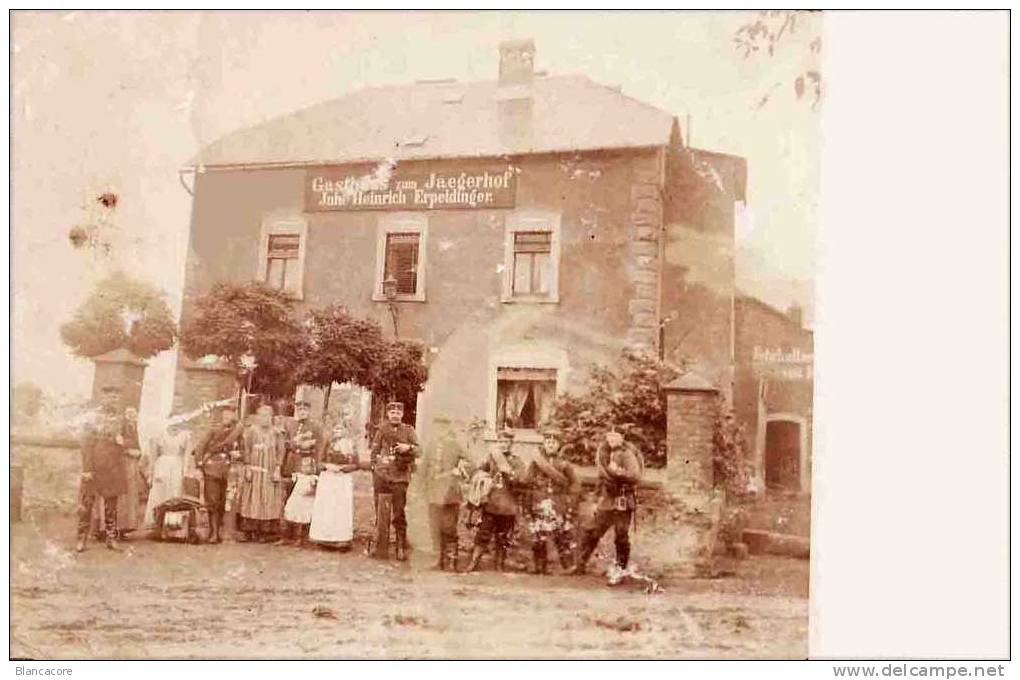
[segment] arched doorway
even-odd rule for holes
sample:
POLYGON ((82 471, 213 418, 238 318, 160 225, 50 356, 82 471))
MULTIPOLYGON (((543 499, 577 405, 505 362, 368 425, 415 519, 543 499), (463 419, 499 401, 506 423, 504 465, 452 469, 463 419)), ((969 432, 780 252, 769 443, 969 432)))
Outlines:
POLYGON ((765 442, 765 489, 776 491, 799 492, 802 488, 802 469, 803 423, 792 419, 770 417, 766 425, 765 442))

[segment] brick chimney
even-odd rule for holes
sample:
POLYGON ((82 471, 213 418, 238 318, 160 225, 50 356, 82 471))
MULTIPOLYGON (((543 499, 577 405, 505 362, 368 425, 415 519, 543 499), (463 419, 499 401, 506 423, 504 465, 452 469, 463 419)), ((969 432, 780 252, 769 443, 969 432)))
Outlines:
POLYGON ((532 82, 534 75, 534 68, 535 46, 533 39, 504 40, 499 46, 500 53, 499 80, 499 85, 527 85, 532 82))

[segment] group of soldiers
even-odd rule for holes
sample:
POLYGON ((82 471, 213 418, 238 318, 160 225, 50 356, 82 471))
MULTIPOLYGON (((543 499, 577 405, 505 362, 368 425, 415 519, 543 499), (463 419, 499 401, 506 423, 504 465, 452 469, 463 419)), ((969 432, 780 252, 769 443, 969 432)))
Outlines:
MULTIPOLYGON (((523 533, 531 549, 531 572, 538 574, 549 574, 549 548, 555 548, 562 571, 573 574, 584 573, 591 556, 602 537, 612 526, 614 530, 617 566, 626 570, 630 557, 630 530, 637 503, 636 489, 642 473, 640 453, 618 433, 610 429, 597 445, 596 462, 598 477, 597 500, 594 516, 580 534, 581 540, 578 547, 578 509, 581 485, 577 470, 563 455, 561 432, 551 425, 539 429, 543 441, 527 463, 519 453, 514 429, 506 428, 498 432, 496 447, 475 467, 464 453, 444 454, 442 444, 430 477, 441 492, 442 510, 433 510, 432 515, 441 517, 439 569, 456 570, 459 539, 455 519, 460 513, 460 500, 467 504, 467 525, 476 529, 469 560, 464 571, 477 571, 491 546, 493 568, 497 571, 515 569, 510 553, 515 539, 518 522, 523 522, 523 533), (457 492, 458 486, 466 490, 461 500, 457 492), (440 481, 447 478, 460 480, 444 484, 440 481)), ((438 498, 432 494, 429 501, 436 505, 438 498)))
MULTIPOLYGON (((377 536, 387 536, 392 525, 397 560, 408 559, 406 506, 408 487, 421 461, 430 520, 438 554, 437 569, 457 572, 461 526, 475 530, 470 557, 463 571, 477 571, 491 547, 493 568, 497 571, 519 568, 509 557, 519 521, 530 544, 533 573, 549 573, 549 548, 554 546, 562 570, 574 574, 584 573, 596 546, 611 527, 614 532, 616 565, 626 570, 630 559, 630 530, 637 504, 636 490, 643 470, 640 454, 620 433, 610 428, 596 444, 597 497, 594 515, 580 532, 577 525, 581 485, 576 469, 562 454, 562 433, 553 427, 541 427, 542 443, 527 462, 519 453, 514 429, 504 428, 498 432, 496 445, 479 459, 466 453, 446 427, 425 460, 414 428, 403 422, 404 404, 392 401, 385 406, 385 417, 371 438, 369 461, 359 462, 356 452, 328 445, 330 434, 310 419, 310 404, 298 399, 293 417, 274 424, 281 434, 277 469, 265 471, 287 499, 299 471, 322 469, 327 462, 346 473, 361 469, 371 471, 376 512, 377 536)), ((114 387, 104 393, 99 418, 84 437, 82 499, 79 509, 79 551, 83 549, 93 498, 106 497, 107 545, 115 549, 119 454, 123 456, 124 442, 115 407, 119 395, 114 387)), ((209 541, 219 543, 222 539, 231 467, 245 451, 260 450, 258 421, 246 428, 232 408, 222 409, 220 421, 197 438, 193 457, 204 478, 204 499, 210 522, 209 541)), ((302 527, 290 526, 280 513, 263 520, 257 511, 241 511, 239 540, 265 540, 273 536, 279 543, 302 537, 302 527)), ((263 405, 255 416, 273 418, 272 407, 263 405)), ((388 540, 385 545, 374 545, 375 555, 388 555, 388 540)), ((257 508, 264 499, 249 499, 240 506, 257 508)))

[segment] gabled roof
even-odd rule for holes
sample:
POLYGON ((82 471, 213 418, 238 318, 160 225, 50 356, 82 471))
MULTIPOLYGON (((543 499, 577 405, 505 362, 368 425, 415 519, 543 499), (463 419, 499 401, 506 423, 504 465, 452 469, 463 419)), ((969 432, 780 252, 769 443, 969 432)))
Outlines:
POLYGON ((662 146, 669 143, 673 115, 624 95, 619 90, 597 84, 584 76, 572 76, 536 77, 530 87, 531 104, 528 112, 527 86, 500 86, 497 81, 458 83, 451 81, 368 88, 230 134, 204 148, 189 165, 206 166, 349 163, 365 161, 479 157, 585 150, 662 146))

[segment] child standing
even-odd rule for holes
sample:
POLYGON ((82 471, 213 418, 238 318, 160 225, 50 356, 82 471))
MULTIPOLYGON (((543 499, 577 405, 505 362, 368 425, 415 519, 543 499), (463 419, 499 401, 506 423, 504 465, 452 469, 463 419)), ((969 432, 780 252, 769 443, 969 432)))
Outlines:
POLYGON ((298 544, 304 546, 307 540, 315 501, 315 491, 317 483, 317 477, 314 473, 314 461, 310 458, 303 458, 300 464, 300 471, 293 474, 292 478, 294 482, 293 489, 286 503, 284 510, 284 520, 289 524, 298 544))

